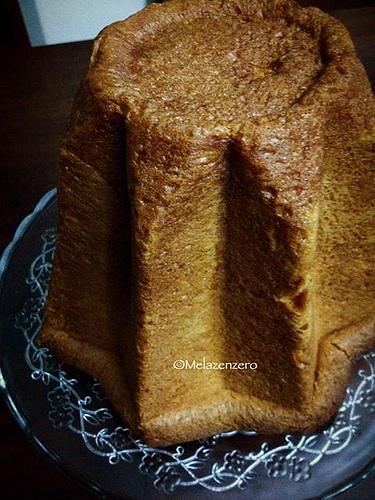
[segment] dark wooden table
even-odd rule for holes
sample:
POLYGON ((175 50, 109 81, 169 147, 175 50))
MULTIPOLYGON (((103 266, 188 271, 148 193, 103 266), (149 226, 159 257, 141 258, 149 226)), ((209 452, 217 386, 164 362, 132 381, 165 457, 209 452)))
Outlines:
MULTIPOLYGON (((30 212, 40 197, 48 190, 56 185, 56 160, 59 140, 66 126, 73 97, 80 79, 86 68, 91 48, 91 41, 40 48, 0 49, 0 253, 12 236, 18 224, 25 215, 30 212)), ((6 499, 30 498, 34 499, 91 499, 96 497, 42 456, 30 445, 1 400, 0 410, 0 497, 6 499)), ((371 80, 375 84, 375 7, 336 10, 332 13, 345 23, 353 36, 360 57, 366 67, 371 80)), ((361 483, 355 490, 342 495, 343 500, 351 498, 366 500, 375 498, 375 476, 361 483)), ((375 442, 367 445, 373 446, 375 451, 375 442)))

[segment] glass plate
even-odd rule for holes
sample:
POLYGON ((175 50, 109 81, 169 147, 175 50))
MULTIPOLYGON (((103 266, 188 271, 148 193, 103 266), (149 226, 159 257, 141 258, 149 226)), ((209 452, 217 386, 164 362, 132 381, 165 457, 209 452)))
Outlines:
POLYGON ((0 334, 1 362, 0 383, 10 408, 21 426, 33 442, 66 470, 97 491, 123 498, 147 499, 174 498, 182 499, 253 498, 260 500, 279 498, 303 499, 317 497, 330 498, 352 486, 368 475, 374 464, 375 422, 375 352, 369 353, 359 361, 347 390, 345 399, 333 423, 319 434, 270 436, 258 435, 251 431, 222 433, 200 441, 161 449, 153 449, 134 437, 115 414, 97 382, 84 374, 56 360, 47 348, 38 345, 35 340, 41 325, 55 245, 56 211, 56 189, 44 196, 30 215, 20 225, 11 244, 7 247, 0 261, 0 334))

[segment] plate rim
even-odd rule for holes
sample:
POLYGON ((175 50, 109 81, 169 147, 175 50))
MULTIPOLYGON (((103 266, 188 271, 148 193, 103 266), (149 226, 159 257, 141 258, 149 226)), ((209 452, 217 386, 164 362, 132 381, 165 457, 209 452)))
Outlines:
POLYGON ((10 241, 5 247, 0 258, 0 284, 4 274, 7 269, 15 247, 18 241, 22 238, 26 231, 30 226, 33 221, 40 212, 44 210, 44 209, 52 198, 57 194, 57 188, 53 188, 44 194, 39 200, 32 211, 22 219, 16 229, 12 239, 10 241))

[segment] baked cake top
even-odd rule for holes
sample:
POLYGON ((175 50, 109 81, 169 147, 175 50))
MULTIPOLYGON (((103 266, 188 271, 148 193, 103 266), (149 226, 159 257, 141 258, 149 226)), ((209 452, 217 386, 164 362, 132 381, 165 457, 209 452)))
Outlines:
POLYGON ((276 112, 290 105, 304 94, 321 70, 322 66, 318 42, 311 35, 295 24, 287 23, 285 19, 271 20, 248 18, 240 12, 236 14, 225 14, 221 11, 215 15, 192 18, 174 19, 145 36, 141 43, 136 45, 131 52, 133 59, 130 72, 130 84, 139 89, 143 98, 153 109, 166 115, 170 120, 183 122, 192 121, 201 125, 227 123, 276 112))
POLYGON ((234 130, 243 123, 266 115, 277 114, 299 102, 312 90, 324 75, 329 64, 345 66, 345 53, 352 61, 353 47, 345 28, 338 22, 314 8, 303 9, 291 0, 176 0, 162 4, 154 4, 129 19, 115 24, 104 30, 95 47, 92 62, 96 69, 104 70, 108 94, 121 93, 123 103, 131 109, 137 108, 158 120, 174 125, 182 125, 185 129, 234 130))

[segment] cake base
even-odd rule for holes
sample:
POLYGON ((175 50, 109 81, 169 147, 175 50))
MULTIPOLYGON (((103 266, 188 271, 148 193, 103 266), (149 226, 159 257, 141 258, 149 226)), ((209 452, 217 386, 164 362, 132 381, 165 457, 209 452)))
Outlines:
POLYGON ((91 374, 98 380, 122 419, 132 428, 135 433, 151 446, 166 446, 206 437, 218 432, 223 432, 235 429, 252 429, 260 433, 275 434, 289 432, 312 433, 329 422, 333 417, 343 398, 345 390, 355 358, 375 347, 375 317, 369 321, 334 332, 323 341, 320 347, 314 387, 314 397, 311 406, 303 410, 294 410, 268 401, 242 395, 229 390, 224 391, 210 401, 204 401, 197 404, 186 399, 180 409, 171 413, 161 413, 159 417, 148 421, 139 420, 124 380, 123 368, 120 360, 115 354, 85 343, 70 336, 66 332, 54 329, 51 325, 47 325, 38 339, 50 347, 56 354, 75 367, 91 374))

